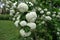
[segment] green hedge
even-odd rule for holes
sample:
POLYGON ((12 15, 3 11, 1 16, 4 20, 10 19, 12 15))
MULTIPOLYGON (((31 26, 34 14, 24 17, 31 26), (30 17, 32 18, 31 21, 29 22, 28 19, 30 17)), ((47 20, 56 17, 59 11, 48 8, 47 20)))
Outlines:
POLYGON ((11 20, 10 17, 10 15, 8 14, 0 14, 0 20, 11 20))

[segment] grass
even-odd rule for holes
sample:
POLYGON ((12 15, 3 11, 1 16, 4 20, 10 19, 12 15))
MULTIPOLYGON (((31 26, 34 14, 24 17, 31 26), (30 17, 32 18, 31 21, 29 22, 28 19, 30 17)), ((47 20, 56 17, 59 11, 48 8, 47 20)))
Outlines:
POLYGON ((10 21, 2 20, 4 21, 0 20, 0 40, 19 40, 19 34, 18 30, 14 25, 12 21, 10 21))

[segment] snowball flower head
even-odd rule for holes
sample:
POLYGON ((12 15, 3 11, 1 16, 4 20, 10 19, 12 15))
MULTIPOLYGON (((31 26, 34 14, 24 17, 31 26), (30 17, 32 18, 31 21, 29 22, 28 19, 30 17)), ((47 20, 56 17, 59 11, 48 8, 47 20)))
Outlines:
POLYGON ((20 24, 22 26, 26 26, 27 24, 27 22, 25 21, 21 21, 20 24))
POLYGON ((44 12, 45 11, 41 10, 40 13, 43 14, 44 12))
POLYGON ((26 34, 25 30, 21 29, 20 32, 21 36, 23 37, 27 37, 31 35, 31 32, 27 32, 26 34))
POLYGON ((48 19, 49 21, 53 19, 49 16, 45 16, 45 20, 47 21, 48 19))
POLYGON ((39 7, 38 10, 39 11, 43 9, 39 7))
POLYGON ((16 27, 20 26, 18 25, 19 21, 18 19, 17 21, 14 22, 16 23, 14 23, 16 27))
POLYGON ((58 36, 60 33, 58 32, 57 32, 58 36))
POLYGON ((56 15, 57 18, 60 18, 60 15, 56 15))
POLYGON ((48 11, 47 7, 46 9, 45 7, 44 11, 48 11))
POLYGON ((56 17, 56 14, 53 14, 52 17, 56 17))
POLYGON ((30 30, 29 32, 25 33, 26 38, 27 37, 31 35, 31 34, 30 30))
POLYGON ((24 37, 25 37, 25 32, 22 28, 20 31, 21 36, 24 37))
POLYGON ((55 14, 56 12, 57 11, 52 12, 55 14))
POLYGON ((28 11, 28 5, 25 3, 20 3, 18 6, 18 10, 21 12, 25 12, 28 11))
POLYGON ((46 15, 50 15, 51 13, 49 10, 46 14, 46 15))
POLYGON ((29 12, 31 13, 27 13, 26 16, 26 20, 29 22, 35 22, 35 21, 37 17, 37 16, 36 12, 29 12))
POLYGON ((36 29, 36 24, 34 23, 28 23, 27 26, 28 26, 32 29, 36 29))
POLYGON ((15 17, 14 16, 13 21, 15 21, 15 17))

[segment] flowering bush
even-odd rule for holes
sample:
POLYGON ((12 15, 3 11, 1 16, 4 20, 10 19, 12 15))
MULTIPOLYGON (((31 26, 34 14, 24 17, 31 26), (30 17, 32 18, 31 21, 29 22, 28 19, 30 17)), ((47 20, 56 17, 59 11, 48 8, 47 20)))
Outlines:
MULTIPOLYGON (((14 3, 10 1, 9 3, 7 3, 8 6, 7 7, 10 9, 10 14, 13 17, 13 21, 14 21, 15 26, 19 29, 19 32, 22 37, 28 39, 27 38, 30 38, 30 40, 57 40, 57 36, 60 34, 59 32, 60 30, 58 30, 59 28, 57 27, 57 22, 59 22, 60 21, 60 8, 58 9, 58 8, 56 8, 55 6, 52 6, 51 1, 48 1, 48 2, 42 1, 42 2, 39 0, 36 3, 35 2, 33 3, 32 2, 21 2, 21 3, 16 2, 14 3), (10 3, 11 5, 9 5, 10 3), (40 2, 41 2, 41 3, 40 2), (14 6, 14 7, 13 7, 14 6), (58 11, 57 11, 58 10, 58 11)), ((25 39, 24 40, 25 40, 25 39)))

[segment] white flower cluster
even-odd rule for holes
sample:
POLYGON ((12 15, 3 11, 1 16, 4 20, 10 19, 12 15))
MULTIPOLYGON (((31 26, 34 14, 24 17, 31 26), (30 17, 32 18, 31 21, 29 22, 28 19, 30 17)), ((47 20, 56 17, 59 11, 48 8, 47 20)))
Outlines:
MULTIPOLYGON (((36 29, 36 23, 34 23, 37 17, 37 16, 36 12, 31 12, 26 14, 26 19, 28 22, 28 23, 25 21, 21 21, 20 24, 22 27, 26 26, 30 27, 31 31, 32 30, 36 29)), ((21 36, 26 37, 26 36, 30 36, 31 34, 30 30, 27 34, 24 30, 20 30, 20 32, 21 36), (24 32, 21 32, 22 31, 24 32)))
POLYGON ((26 26, 27 24, 27 22, 25 21, 21 21, 20 24, 22 26, 26 26))
MULTIPOLYGON (((40 7, 37 8, 37 9, 40 13, 41 15, 42 13, 41 18, 41 19, 47 21, 48 19, 48 21, 52 20, 52 17, 50 16, 51 14, 50 10, 49 12, 47 8, 43 9, 40 7)), ((53 16, 55 16, 54 14, 53 16)))
POLYGON ((46 15, 50 15, 51 13, 49 10, 46 14, 46 15))
POLYGON ((27 4, 25 3, 21 3, 18 5, 18 10, 21 12, 25 12, 29 10, 27 9, 29 9, 27 4))
POLYGON ((14 22, 16 23, 14 23, 16 27, 20 26, 18 25, 19 21, 18 19, 17 21, 14 22))
POLYGON ((43 14, 44 12, 45 11, 41 10, 40 13, 43 14))
POLYGON ((35 22, 36 18, 37 18, 37 16, 36 12, 31 12, 26 14, 26 18, 28 22, 35 22))
MULTIPOLYGON (((17 10, 18 8, 19 12, 15 12, 14 8, 16 8, 15 4, 16 6, 17 4, 17 2, 13 3, 13 4, 15 7, 12 6, 10 9, 10 15, 13 16, 13 21, 15 21, 14 24, 16 27, 19 27, 20 24, 20 26, 25 28, 27 26, 32 30, 36 29, 36 23, 34 23, 36 20, 37 16, 36 12, 33 11, 26 14, 25 17, 27 21, 23 20, 23 21, 20 20, 22 15, 21 16, 20 12, 23 13, 28 11, 28 9, 29 9, 27 4, 26 3, 22 3, 18 4, 17 10)), ((27 32, 24 32, 26 31, 22 28, 21 30, 20 28, 20 32, 21 36, 26 37, 31 35, 31 31, 27 32)), ((32 7, 34 5, 30 2, 28 2, 31 4, 32 7)))
POLYGON ((28 23, 27 26, 28 26, 32 29, 36 29, 36 24, 34 23, 28 23))
POLYGON ((49 16, 45 16, 45 20, 48 21, 48 20, 52 20, 53 19, 49 16))
POLYGON ((31 35, 31 32, 30 31, 26 33, 25 30, 21 29, 20 32, 20 33, 22 37, 26 37, 31 35))
MULTIPOLYGON (((23 21, 19 21, 19 20, 15 21, 15 23, 14 23, 17 28, 19 26, 19 24, 23 27, 26 26, 30 27, 30 29, 34 30, 33 29, 36 29, 36 23, 34 23, 37 17, 37 16, 35 12, 31 12, 30 16, 26 14, 27 16, 26 17, 28 17, 28 18, 26 18, 28 22, 28 23, 27 22, 23 20, 23 21), (31 20, 32 18, 33 20, 31 20), (30 20, 29 22, 28 20, 30 20), (30 21, 32 21, 30 22, 30 21), (29 19, 30 18, 30 19, 29 19)), ((21 34, 21 36, 26 37, 31 35, 31 31, 28 32, 25 32, 25 30, 23 29, 20 30, 20 34, 21 34)), ((29 14, 29 13, 28 13, 29 14)))

